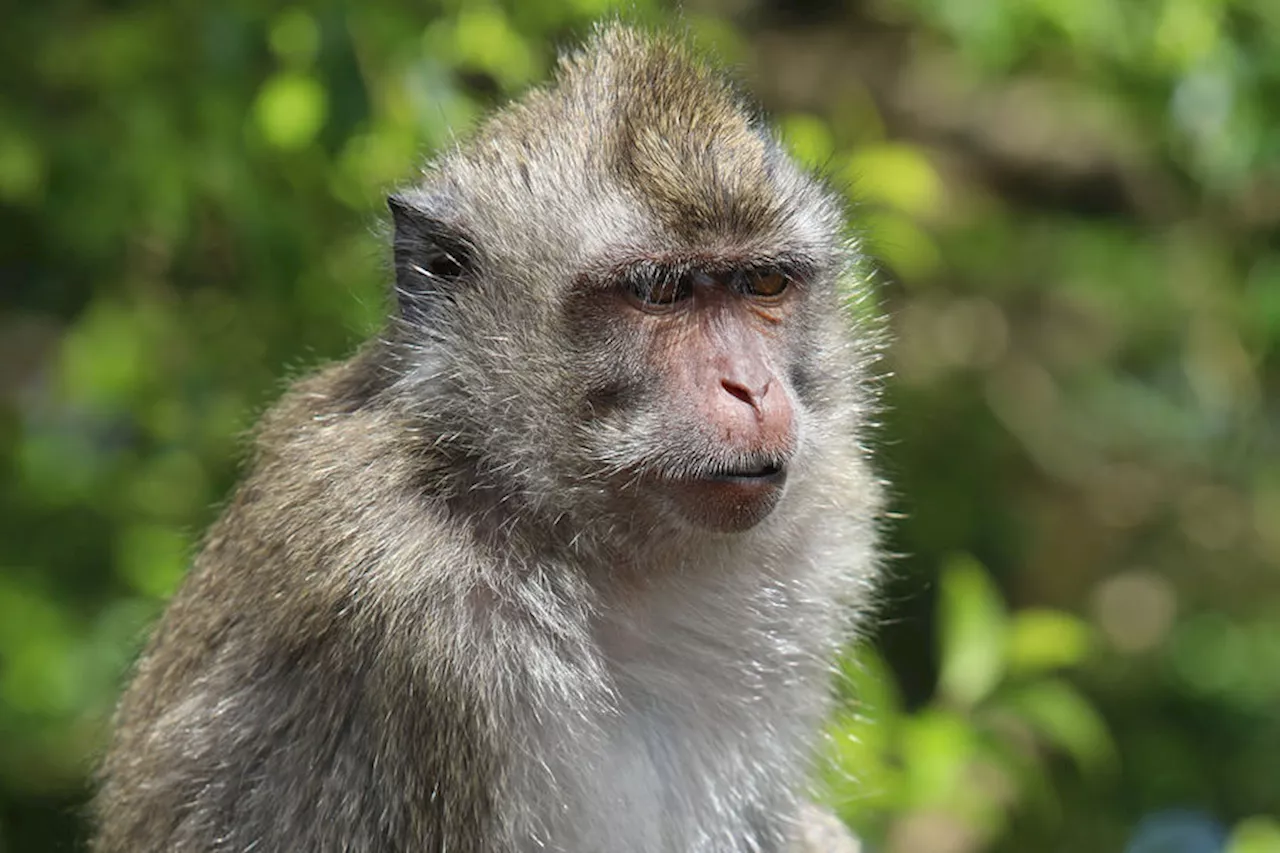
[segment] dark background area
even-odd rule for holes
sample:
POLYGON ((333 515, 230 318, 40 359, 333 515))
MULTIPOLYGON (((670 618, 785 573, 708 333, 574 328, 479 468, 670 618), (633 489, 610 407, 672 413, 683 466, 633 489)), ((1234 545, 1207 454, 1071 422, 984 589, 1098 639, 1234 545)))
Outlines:
MULTIPOLYGON (((758 99, 797 155, 850 195, 851 231, 878 262, 878 297, 896 338, 886 358, 888 412, 876 441, 897 496, 890 545, 895 552, 878 634, 844 661, 844 704, 832 721, 818 790, 878 851, 1280 852, 1280 112, 1280 5, 1271 0, 886 0, 873 2, 689 0, 680 23, 758 99)), ((489 109, 547 76, 556 48, 579 41, 608 3, 319 2, 298 4, 49 1, 6 9, 0 42, 0 851, 80 850, 88 779, 128 664, 236 476, 247 428, 292 376, 346 353, 376 329, 388 302, 382 195, 489 109)), ((637 20, 671 23, 672 8, 645 0, 626 6, 637 20)))

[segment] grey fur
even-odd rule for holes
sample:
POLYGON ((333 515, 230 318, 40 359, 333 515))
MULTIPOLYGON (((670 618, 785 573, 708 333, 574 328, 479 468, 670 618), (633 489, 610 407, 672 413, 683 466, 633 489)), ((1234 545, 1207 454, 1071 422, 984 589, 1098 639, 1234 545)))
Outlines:
POLYGON ((252 464, 150 642, 122 701, 97 803, 96 853, 330 851, 389 853, 393 851, 776 851, 791 831, 827 699, 829 662, 866 606, 875 579, 880 490, 864 450, 875 334, 855 324, 841 301, 862 289, 837 202, 793 164, 730 90, 674 41, 615 26, 601 30, 583 52, 563 59, 555 84, 502 111, 393 201, 399 311, 380 341, 296 385, 259 425, 252 464), (635 336, 609 321, 602 284, 622 261, 656 257, 675 263, 786 262, 808 270, 804 300, 783 338, 800 431, 785 494, 770 516, 743 533, 719 534, 689 526, 643 488, 644 474, 694 472, 727 460, 652 391, 635 336))

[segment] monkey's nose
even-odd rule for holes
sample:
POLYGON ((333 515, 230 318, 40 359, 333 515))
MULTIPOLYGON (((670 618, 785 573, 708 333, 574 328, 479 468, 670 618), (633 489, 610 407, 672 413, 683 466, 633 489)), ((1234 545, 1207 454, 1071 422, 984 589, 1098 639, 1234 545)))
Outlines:
POLYGON ((707 398, 709 420, 731 444, 742 450, 755 451, 786 452, 793 443, 794 418, 792 407, 784 390, 774 387, 773 376, 763 377, 757 382, 744 381, 736 377, 722 376, 718 383, 722 393, 716 393, 707 398))
POLYGON ((752 407, 759 417, 762 413, 762 401, 768 393, 771 383, 771 379, 766 379, 758 389, 753 389, 746 384, 732 379, 721 378, 721 387, 730 395, 752 407))

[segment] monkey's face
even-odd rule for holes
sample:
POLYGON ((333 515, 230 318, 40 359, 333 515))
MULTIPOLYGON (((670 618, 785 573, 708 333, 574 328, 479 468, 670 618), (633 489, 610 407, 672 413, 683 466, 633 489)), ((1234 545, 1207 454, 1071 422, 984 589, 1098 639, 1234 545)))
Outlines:
POLYGON ((595 473, 626 497, 686 525, 725 532, 744 531, 767 517, 782 498, 799 441, 806 408, 792 384, 796 363, 804 358, 796 326, 805 313, 811 270, 795 261, 694 255, 652 256, 613 264, 609 271, 588 275, 570 297, 570 337, 578 342, 577 364, 583 373, 579 431, 601 465, 595 473))

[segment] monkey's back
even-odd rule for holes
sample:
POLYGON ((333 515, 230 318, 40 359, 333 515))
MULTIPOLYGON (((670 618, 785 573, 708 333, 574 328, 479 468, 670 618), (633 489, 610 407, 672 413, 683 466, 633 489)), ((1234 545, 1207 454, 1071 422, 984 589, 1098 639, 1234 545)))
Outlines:
POLYGON ((448 598, 449 589, 432 589, 465 551, 441 510, 394 416, 358 397, 368 365, 357 359, 302 382, 262 420, 250 473, 210 532, 188 576, 149 642, 116 715, 116 737, 102 768, 102 789, 97 799, 97 851, 244 850, 323 850, 384 851, 476 846, 475 827, 484 825, 487 797, 484 746, 487 736, 464 710, 469 679, 447 667, 453 653, 432 653, 444 631, 433 631, 432 612, 448 613, 448 607, 413 608, 412 599, 448 598), (386 577, 389 567, 422 566, 416 577, 386 577), (474 772, 456 774, 457 756, 466 756, 474 772))

